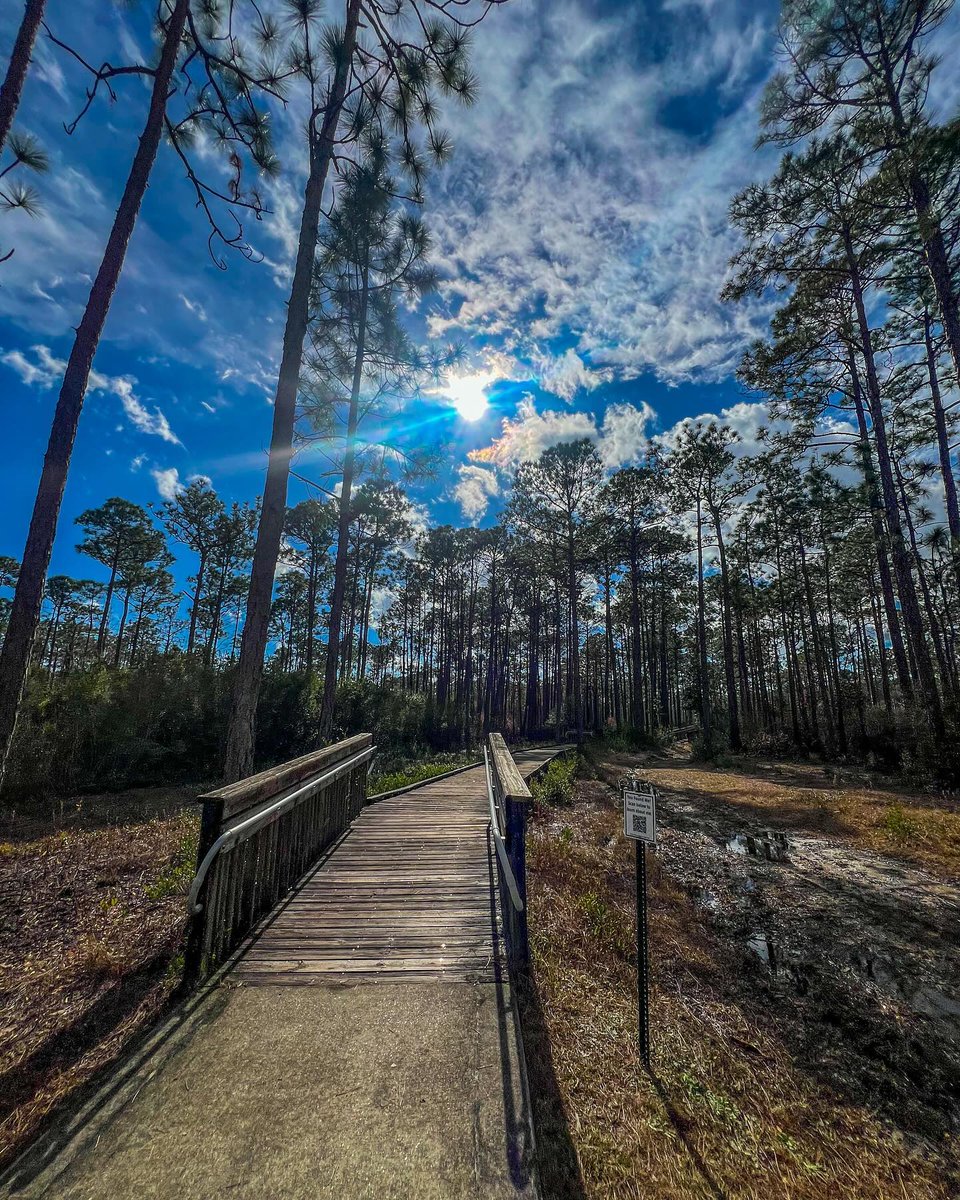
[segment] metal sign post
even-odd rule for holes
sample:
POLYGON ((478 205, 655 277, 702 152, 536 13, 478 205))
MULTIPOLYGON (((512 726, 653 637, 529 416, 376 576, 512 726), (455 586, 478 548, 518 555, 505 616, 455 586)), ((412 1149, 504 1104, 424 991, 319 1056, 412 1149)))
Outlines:
POLYGON ((649 977, 647 895, 646 846, 656 844, 656 813, 658 794, 655 788, 647 782, 633 778, 624 778, 620 784, 623 804, 625 836, 635 841, 636 864, 637 975, 639 1020, 639 1045, 643 1063, 650 1068, 649 977))

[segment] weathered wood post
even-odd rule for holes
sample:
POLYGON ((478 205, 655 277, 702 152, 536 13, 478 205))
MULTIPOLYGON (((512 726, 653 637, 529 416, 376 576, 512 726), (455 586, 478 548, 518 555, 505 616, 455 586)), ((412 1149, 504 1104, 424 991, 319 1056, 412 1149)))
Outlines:
MULTIPOLYGON (((189 986, 195 983, 201 975, 207 917, 206 899, 209 888, 205 882, 200 898, 203 907, 201 912, 189 914, 189 925, 184 957, 184 984, 189 986)), ((197 854, 197 868, 201 864, 222 830, 223 824, 224 803, 223 799, 208 799, 202 796, 197 798, 202 808, 197 854)))

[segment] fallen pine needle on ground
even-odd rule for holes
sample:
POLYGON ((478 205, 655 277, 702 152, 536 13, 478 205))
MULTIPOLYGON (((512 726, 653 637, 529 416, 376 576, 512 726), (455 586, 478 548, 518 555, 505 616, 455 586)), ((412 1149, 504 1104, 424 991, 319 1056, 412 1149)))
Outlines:
POLYGON ((187 814, 96 829, 70 828, 37 839, 0 842, 0 1164, 7 1162, 31 1139, 49 1113, 116 1058, 135 1035, 158 1017, 181 979, 186 893, 195 863, 198 816, 187 814))

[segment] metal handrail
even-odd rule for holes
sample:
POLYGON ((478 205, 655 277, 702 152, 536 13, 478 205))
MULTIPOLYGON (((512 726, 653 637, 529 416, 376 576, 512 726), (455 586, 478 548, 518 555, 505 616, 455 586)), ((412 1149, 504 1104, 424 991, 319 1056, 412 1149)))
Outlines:
POLYGON ((357 754, 308 781, 294 791, 280 798, 272 804, 226 830, 213 842, 199 866, 188 893, 187 906, 189 915, 198 915, 204 907, 197 903, 197 897, 212 864, 217 855, 245 840, 258 830, 298 803, 309 798, 322 785, 337 778, 354 767, 372 758, 377 747, 369 747, 357 754))
POLYGON ((504 878, 513 907, 519 912, 523 912, 524 906, 499 828, 499 822, 492 780, 492 774, 488 751, 485 745, 484 755, 486 778, 491 819, 491 831, 499 860, 504 874, 504 878))

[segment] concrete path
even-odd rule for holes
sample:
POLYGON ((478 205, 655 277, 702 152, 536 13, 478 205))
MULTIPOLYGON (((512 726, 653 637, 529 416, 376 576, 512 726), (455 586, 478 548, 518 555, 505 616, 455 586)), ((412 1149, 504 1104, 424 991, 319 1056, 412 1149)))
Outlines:
MULTIPOLYGON (((411 842, 383 858, 381 866, 412 889, 411 909, 405 913, 396 888, 369 889, 348 914, 361 928, 354 940, 340 928, 358 847, 378 823, 395 824, 399 806, 386 799, 367 809, 344 840, 220 979, 174 1013, 83 1108, 65 1117, 3 1176, 0 1195, 71 1200, 211 1200, 222 1197, 262 1200, 372 1199, 421 1200, 535 1197, 532 1137, 514 1007, 500 940, 488 835, 481 816, 487 793, 482 768, 396 798, 407 806, 421 796, 427 806, 450 805, 450 784, 462 790, 459 832, 450 845, 458 866, 438 871, 437 844, 411 842), (456 900, 431 932, 422 915, 442 898, 444 873, 456 900), (307 955, 299 956, 291 940, 334 915, 307 955), (423 867, 423 888, 416 885, 417 854, 423 867)), ((525 776, 544 764, 554 752, 539 750, 515 755, 525 776)))

